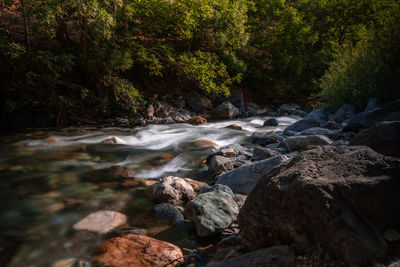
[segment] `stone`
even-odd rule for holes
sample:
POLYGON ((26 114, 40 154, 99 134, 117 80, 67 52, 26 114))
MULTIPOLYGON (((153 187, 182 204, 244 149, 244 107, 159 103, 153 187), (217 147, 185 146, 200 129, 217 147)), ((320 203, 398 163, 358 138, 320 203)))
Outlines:
POLYGON ((321 124, 327 121, 328 121, 328 117, 331 111, 327 108, 320 108, 313 111, 306 116, 304 118, 285 128, 284 133, 286 135, 293 135, 297 133, 297 132, 301 132, 310 128, 315 127, 320 127, 321 124))
POLYGON ((65 258, 67 259, 63 259, 59 260, 52 264, 52 267, 90 267, 92 266, 89 262, 81 260, 79 260, 75 258, 65 258))
POLYGON ((171 176, 167 176, 162 178, 157 182, 151 186, 152 198, 155 202, 160 203, 169 203, 175 205, 181 205, 195 197, 195 193, 191 185, 186 182, 183 178, 171 176))
POLYGON ((285 143, 289 151, 297 151, 305 148, 308 146, 320 146, 329 145, 333 143, 328 137, 322 135, 318 135, 314 134, 312 135, 301 135, 291 136, 285 139, 285 143))
POLYGON ((230 119, 234 118, 239 115, 239 109, 229 102, 224 102, 218 106, 212 111, 211 115, 213 118, 224 119, 230 119))
POLYGON ((127 223, 127 217, 123 214, 115 211, 108 210, 104 210, 91 213, 87 216, 78 222, 73 225, 74 230, 86 230, 92 232, 100 234, 106 234, 123 225, 127 223))
POLYGON ((154 115, 155 109, 154 111, 154 107, 151 103, 146 109, 144 113, 145 118, 152 118, 154 115))
POLYGON ((346 122, 355 117, 357 113, 356 109, 353 105, 345 104, 330 117, 330 120, 336 122, 340 124, 344 122, 346 122))
POLYGON ((337 130, 342 128, 340 124, 336 122, 332 121, 328 121, 323 123, 322 122, 321 127, 324 128, 332 130, 337 130))
POLYGON ((215 184, 211 186, 209 186, 207 185, 201 188, 201 191, 200 189, 199 194, 203 194, 204 193, 216 191, 218 190, 224 192, 228 194, 232 197, 234 198, 235 196, 236 195, 232 192, 231 188, 225 185, 219 184, 215 184))
POLYGON ((400 240, 400 234, 394 229, 390 229, 386 231, 385 230, 384 235, 383 233, 385 239, 389 242, 395 242, 400 240))
POLYGON ((205 117, 198 116, 194 116, 196 117, 191 117, 187 122, 190 124, 194 125, 207 124, 207 119, 203 118, 205 117))
POLYGON ((227 260, 219 262, 212 262, 206 266, 210 267, 223 267, 227 266, 232 267, 289 267, 296 266, 295 261, 295 255, 291 249, 287 246, 275 246, 245 253, 227 260))
POLYGON ((300 107, 298 105, 294 104, 283 104, 279 107, 278 112, 279 114, 284 115, 288 115, 292 114, 292 112, 299 109, 300 107))
POLYGON ((251 137, 252 137, 252 143, 257 145, 264 146, 271 144, 278 143, 280 142, 275 138, 276 137, 271 136, 271 134, 267 132, 254 132, 251 137))
POLYGON ((205 97, 200 96, 200 94, 194 91, 191 91, 186 95, 184 99, 188 107, 190 107, 194 112, 198 113, 202 113, 207 109, 211 107, 211 101, 209 100, 205 97))
POLYGON ((198 192, 202 187, 207 185, 207 183, 195 180, 188 178, 182 178, 190 185, 191 185, 195 192, 198 192))
POLYGON ((192 142, 192 144, 196 147, 202 149, 206 149, 213 148, 218 146, 217 144, 210 140, 203 139, 199 139, 192 142))
POLYGON ((159 203, 161 204, 156 204, 152 209, 152 213, 157 217, 163 218, 167 218, 173 220, 174 223, 180 225, 184 225, 184 220, 183 216, 179 210, 173 205, 169 203, 159 203))
POLYGON ((240 110, 242 110, 244 107, 244 103, 243 92, 238 90, 233 90, 235 91, 231 91, 231 96, 230 94, 229 100, 232 104, 240 110))
POLYGON ((272 149, 263 147, 256 147, 255 146, 254 151, 252 158, 252 161, 258 161, 270 158, 278 155, 279 153, 272 149))
POLYGON ((183 254, 180 248, 170 243, 145 236, 132 234, 129 234, 124 236, 111 238, 103 244, 92 258, 92 261, 97 264, 102 266, 117 267, 129 267, 133 266, 142 267, 168 267, 177 266, 183 262, 183 254))
POLYGON ((232 124, 225 127, 231 129, 232 129, 240 131, 244 130, 243 129, 242 127, 236 124, 232 124))
POLYGON ((185 113, 187 112, 172 111, 170 115, 171 119, 175 122, 178 123, 182 123, 186 122, 191 118, 190 114, 185 113))
POLYGON ((246 195, 251 192, 261 177, 262 177, 274 168, 283 162, 288 159, 284 155, 277 156, 264 160, 252 163, 227 172, 218 177, 216 184, 222 184, 230 187, 234 193, 244 194, 246 195))
POLYGON ((229 170, 231 170, 235 168, 234 166, 234 162, 235 158, 229 158, 222 156, 217 155, 212 157, 208 165, 208 170, 214 174, 214 175, 218 175, 229 170))
POLYGON ((266 120, 263 125, 263 126, 274 127, 278 126, 279 123, 278 120, 274 118, 269 118, 271 119, 266 120))
POLYGON ((229 226, 233 222, 235 221, 239 212, 239 206, 232 197, 228 194, 219 190, 208 192, 199 195, 188 203, 185 211, 186 217, 193 221, 198 235, 202 237, 208 236, 218 232, 229 226))
POLYGON ((314 128, 310 128, 295 135, 322 135, 334 140, 337 140, 342 139, 343 136, 337 131, 332 130, 320 127, 312 127, 314 128))
POLYGON ((400 223, 399 205, 400 201, 400 159, 383 156, 366 147, 341 147, 325 146, 302 152, 295 156, 289 161, 276 168, 262 178, 248 197, 238 217, 240 227, 242 231, 242 243, 248 249, 252 250, 267 247, 277 243, 291 245, 295 248, 298 253, 310 253, 321 250, 351 266, 361 266, 369 263, 377 258, 385 255, 387 251, 387 244, 383 238, 382 234, 386 229, 391 229, 400 223))
POLYGON ((351 146, 365 145, 371 148, 377 152, 389 156, 400 157, 400 121, 392 121, 390 122, 385 122, 379 123, 372 127, 365 129, 361 131, 352 138, 349 144, 351 146))
POLYGON ((367 112, 380 108, 381 106, 379 102, 376 98, 371 98, 368 103, 364 111, 365 112, 367 112))

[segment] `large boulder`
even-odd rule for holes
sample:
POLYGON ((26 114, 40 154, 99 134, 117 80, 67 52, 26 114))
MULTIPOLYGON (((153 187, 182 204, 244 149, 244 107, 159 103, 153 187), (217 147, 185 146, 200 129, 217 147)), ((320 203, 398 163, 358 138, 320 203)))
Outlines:
POLYGON ((208 192, 199 195, 194 199, 188 203, 185 210, 187 219, 188 218, 195 223, 198 236, 208 236, 218 232, 228 227, 231 223, 235 221, 239 212, 239 207, 235 200, 228 194, 219 190, 208 192))
POLYGON ((195 197, 195 193, 191 185, 184 180, 183 178, 170 176, 165 176, 167 177, 162 178, 151 186, 152 197, 155 202, 160 203, 169 203, 175 205, 182 205, 187 201, 192 199, 195 197))
POLYGON ((209 267, 223 267, 227 266, 234 267, 290 267, 295 266, 295 256, 292 250, 287 246, 275 246, 266 248, 246 253, 236 257, 228 259, 224 261, 218 262, 213 262, 207 265, 209 267))
POLYGON ((285 139, 285 144, 289 151, 297 151, 307 147, 308 146, 318 146, 329 145, 333 143, 328 137, 322 135, 318 135, 314 134, 312 135, 299 135, 291 136, 285 139))
POLYGON ((341 123, 346 122, 355 117, 357 113, 356 109, 353 105, 345 104, 330 117, 331 122, 332 121, 336 121, 334 122, 341 123))
POLYGON ((313 111, 306 116, 301 120, 300 120, 289 126, 284 130, 284 134, 287 135, 293 135, 297 133, 297 132, 301 132, 310 128, 315 127, 320 127, 323 123, 327 121, 330 113, 330 109, 326 108, 320 108, 313 111))
POLYGON ((278 143, 279 143, 279 140, 275 137, 270 134, 272 133, 264 132, 254 132, 251 137, 252 137, 252 143, 257 145, 264 146, 271 144, 278 143))
POLYGON ((212 111, 211 115, 213 118, 224 119, 230 119, 234 118, 239 115, 239 109, 229 102, 224 102, 218 106, 212 111))
POLYGON ((385 122, 379 123, 372 127, 365 129, 361 131, 351 140, 349 145, 352 146, 364 145, 368 146, 377 152, 385 155, 390 156, 400 157, 400 121, 394 121, 390 122, 385 122))
POLYGON ((213 156, 209 162, 208 167, 209 171, 211 171, 214 175, 218 175, 220 174, 234 169, 247 164, 251 162, 249 161, 238 158, 229 158, 217 155, 213 156))
POLYGON ((221 184, 226 185, 230 187, 234 193, 247 194, 251 192, 261 177, 266 174, 278 165, 287 159, 284 155, 279 155, 268 159, 252 163, 227 172, 218 177, 216 184, 221 184))
POLYGON ((300 253, 305 253, 322 250, 344 261, 349 265, 363 265, 386 253, 388 248, 383 236, 385 231, 399 225, 400 221, 400 160, 392 157, 385 157, 364 146, 356 147, 340 147, 324 146, 300 153, 291 160, 276 168, 262 178, 248 197, 246 203, 242 208, 238 218, 242 233, 242 242, 249 249, 258 249, 277 244, 291 244, 300 253))
POLYGON ((123 214, 115 211, 107 210, 104 210, 91 213, 84 218, 73 225, 74 230, 85 230, 93 232, 100 234, 106 234, 112 231, 118 227, 124 225, 127 221, 127 217, 123 214))
POLYGON ((188 107, 190 107, 194 112, 198 113, 202 113, 207 109, 211 107, 211 101, 205 97, 202 96, 198 93, 194 91, 192 91, 186 95, 184 99, 188 107))
POLYGON ((133 266, 144 267, 148 267, 152 266, 157 267, 170 267, 178 265, 184 261, 183 254, 180 248, 172 244, 146 236, 133 234, 129 234, 124 236, 111 238, 103 244, 92 258, 92 261, 98 265, 102 266, 117 267, 128 267, 133 266))

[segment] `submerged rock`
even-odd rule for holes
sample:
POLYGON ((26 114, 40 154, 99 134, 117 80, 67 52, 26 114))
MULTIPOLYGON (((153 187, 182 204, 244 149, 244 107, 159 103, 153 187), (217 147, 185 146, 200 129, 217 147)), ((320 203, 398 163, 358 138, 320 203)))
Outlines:
POLYGON ((187 201, 192 199, 195 197, 195 193, 191 185, 186 182, 183 178, 170 176, 165 176, 167 177, 162 178, 157 182, 151 186, 152 197, 155 202, 160 203, 170 203, 174 205, 182 205, 187 201))
POLYGON ((400 200, 400 160, 392 157, 385 157, 366 147, 340 147, 324 146, 300 153, 291 160, 265 175, 249 195, 239 215, 239 223, 242 230, 242 242, 248 249, 257 249, 270 246, 274 244, 292 244, 299 253, 308 253, 314 250, 322 250, 350 265, 359 266, 366 264, 377 258, 385 255, 388 249, 388 245, 383 238, 383 232, 400 224, 399 204, 400 200))
POLYGON ((239 212, 239 207, 235 200, 228 194, 219 190, 208 192, 199 195, 187 204, 185 212, 187 217, 195 224, 198 236, 208 236, 218 232, 229 226, 234 221, 235 221, 239 212))
POLYGON ((194 116, 196 117, 191 117, 187 122, 190 124, 194 125, 207 124, 207 119, 203 118, 205 117, 198 116, 194 116))
POLYGON ((127 217, 123 214, 115 211, 107 210, 94 212, 90 214, 72 226, 76 230, 85 230, 98 233, 99 234, 104 234, 108 233, 112 231, 118 227, 124 225, 127 221, 127 217))
POLYGON ((170 243, 145 236, 132 234, 129 234, 124 236, 111 238, 101 246, 94 257, 92 257, 92 261, 102 266, 119 267, 142 266, 167 267, 176 266, 183 262, 183 254, 180 248, 170 243))
POLYGON ((210 140, 202 139, 198 139, 200 140, 196 140, 192 142, 193 145, 199 148, 204 149, 213 148, 218 146, 217 144, 210 140))
POLYGON ((263 126, 274 127, 278 126, 279 123, 278 120, 274 118, 269 118, 271 119, 266 120, 263 125, 263 126))
POLYGON ((231 129, 232 129, 240 131, 244 130, 243 129, 242 127, 236 124, 232 124, 225 127, 231 129))
POLYGON ((172 219, 175 224, 183 225, 184 224, 184 220, 183 216, 179 210, 173 205, 169 203, 159 203, 161 204, 157 204, 152 208, 152 212, 156 217, 172 219))

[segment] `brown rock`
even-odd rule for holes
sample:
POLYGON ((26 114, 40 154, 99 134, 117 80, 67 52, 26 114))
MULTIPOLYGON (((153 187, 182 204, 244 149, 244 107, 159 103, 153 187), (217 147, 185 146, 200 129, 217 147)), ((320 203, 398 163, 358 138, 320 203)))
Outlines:
POLYGON ((207 183, 194 180, 193 180, 189 178, 183 178, 187 183, 191 185, 195 192, 197 192, 203 187, 207 185, 207 183))
POLYGON ((207 124, 207 119, 203 118, 205 117, 197 116, 193 116, 195 117, 190 118, 187 122, 190 124, 194 125, 207 124))
POLYGON ((232 125, 228 125, 226 128, 237 130, 241 131, 244 129, 242 127, 236 124, 230 124, 232 125))
POLYGON ((106 139, 101 142, 103 144, 117 144, 117 139, 115 137, 111 137, 111 138, 106 139))
POLYGON ((118 227, 123 225, 127 222, 127 218, 124 214, 117 212, 109 210, 102 210, 104 211, 99 211, 91 213, 80 221, 73 225, 74 230, 86 230, 97 233, 101 234, 105 234, 113 230, 118 227))
POLYGON ((195 197, 195 193, 191 185, 184 180, 183 178, 170 176, 166 176, 161 179, 157 182, 151 187, 152 195, 153 200, 158 203, 169 203, 175 205, 182 205, 187 201, 192 199, 195 197))
POLYGON ((43 140, 44 142, 48 143, 57 144, 62 142, 54 138, 47 138, 43 140))
POLYGON ((300 153, 287 162, 274 169, 263 177, 249 195, 241 210, 238 218, 242 231, 242 242, 250 249, 257 249, 270 246, 274 244, 291 244, 300 252, 306 253, 320 249, 350 265, 364 265, 387 253, 387 244, 383 238, 383 232, 394 227, 400 223, 399 205, 400 201, 400 160, 392 157, 385 157, 366 147, 340 147, 324 146, 300 153))
POLYGON ((130 234, 125 236, 112 238, 104 243, 96 254, 92 259, 96 264, 114 267, 160 267, 165 267, 176 266, 183 262, 183 254, 180 248, 172 244, 149 237, 134 234, 130 234))
POLYGON ((192 142, 193 145, 197 147, 202 149, 206 149, 215 147, 219 146, 217 144, 209 140, 203 139, 198 139, 200 140, 196 140, 192 142))
POLYGON ((125 187, 136 187, 140 185, 139 181, 135 180, 125 180, 122 185, 125 187))

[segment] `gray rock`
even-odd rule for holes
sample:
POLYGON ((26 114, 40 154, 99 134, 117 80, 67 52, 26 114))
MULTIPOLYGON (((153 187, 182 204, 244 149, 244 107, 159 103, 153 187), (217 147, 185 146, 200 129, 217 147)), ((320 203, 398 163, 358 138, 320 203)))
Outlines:
POLYGON ((240 110, 242 110, 244 108, 244 104, 243 93, 242 91, 231 91, 231 96, 230 94, 229 100, 232 104, 240 110))
POLYGON ((323 135, 329 137, 330 139, 337 140, 342 138, 342 134, 341 134, 337 131, 332 130, 320 127, 315 127, 308 129, 297 134, 298 135, 323 135))
POLYGON ((346 122, 355 117, 357 113, 356 110, 356 108, 352 105, 344 104, 337 112, 330 117, 330 120, 342 124, 340 123, 346 122))
POLYGON ((270 158, 278 155, 279 153, 274 150, 268 148, 260 147, 256 147, 255 149, 254 147, 254 152, 253 154, 252 161, 258 161, 270 158))
POLYGON ((285 143, 289 151, 297 151, 307 147, 308 146, 319 146, 328 145, 333 143, 328 137, 321 135, 295 135, 297 136, 292 136, 285 139, 285 143))
POLYGON ((255 144, 262 146, 265 146, 269 144, 279 143, 279 141, 269 133, 265 132, 254 132, 252 135, 252 143, 255 144))
POLYGON ((278 126, 278 124, 279 124, 277 119, 273 118, 269 118, 271 119, 266 120, 263 125, 263 126, 274 127, 278 126))
POLYGON ((193 91, 186 95, 184 99, 186 103, 194 112, 198 113, 202 113, 207 109, 211 107, 211 101, 208 99, 202 96, 200 96, 200 94, 194 91, 193 91))
POLYGON ((381 107, 380 103, 379 103, 378 99, 374 98, 371 98, 368 103, 364 111, 364 112, 368 112, 372 111, 381 107))
POLYGON ((256 116, 257 114, 257 110, 254 108, 250 106, 247 106, 246 110, 248 114, 248 116, 256 116))
POLYGON ((236 117, 239 115, 239 111, 237 107, 235 107, 232 103, 228 102, 224 102, 218 106, 212 111, 211 115, 213 118, 226 119, 231 119, 236 117))
POLYGON ((170 176, 165 176, 167 177, 162 178, 151 186, 152 197, 155 202, 160 203, 169 203, 175 205, 180 205, 185 203, 185 202, 194 198, 195 194, 194 190, 191 185, 186 182, 183 178, 170 176))
POLYGON ((326 122, 321 124, 321 127, 324 128, 332 130, 337 130, 342 128, 340 124, 336 122, 332 121, 328 121, 326 122))
POLYGON ((227 171, 231 170, 235 168, 234 165, 235 158, 229 158, 217 155, 212 157, 208 165, 208 169, 215 175, 217 175, 227 171))
POLYGON ((349 144, 351 146, 364 145, 368 146, 377 152, 385 155, 390 156, 400 157, 400 121, 392 121, 390 122, 385 122, 379 123, 372 127, 365 129, 361 131, 356 135, 352 138, 349 144))
POLYGON ((383 156, 366 147, 340 147, 324 146, 300 153, 289 161, 276 168, 262 178, 250 194, 241 210, 238 218, 240 227, 242 231, 242 242, 247 248, 252 250, 267 247, 278 242, 294 246, 299 253, 308 253, 314 250, 324 250, 333 257, 343 261, 349 266, 363 266, 380 257, 384 256, 388 250, 387 243, 383 238, 382 233, 386 230, 394 227, 400 223, 400 216, 398 204, 400 200, 400 159, 383 156))
POLYGON ((188 203, 185 210, 187 218, 189 218, 195 224, 198 236, 208 236, 218 232, 229 226, 233 222, 235 221, 239 212, 239 206, 230 195, 217 189, 216 191, 209 192, 199 195, 188 203))
POLYGON ((152 213, 157 217, 164 218, 168 218, 173 220, 175 224, 182 225, 184 224, 184 218, 180 211, 173 205, 169 203, 159 203, 161 204, 156 204, 152 209, 152 213))
POLYGON ((235 195, 231 189, 231 188, 225 185, 219 184, 215 184, 212 186, 205 186, 200 189, 199 194, 201 194, 209 192, 217 191, 218 190, 224 192, 228 194, 232 197, 235 197, 235 195))
POLYGON ((283 104, 279 107, 278 112, 279 114, 283 115, 287 115, 292 114, 292 112, 299 109, 300 107, 298 105, 294 104, 283 104))
POLYGON ((320 127, 320 125, 328 120, 328 117, 331 111, 327 108, 320 108, 313 111, 306 116, 301 120, 300 120, 289 126, 284 130, 284 134, 287 135, 293 135, 297 132, 300 132, 308 129, 314 127, 320 127))
POLYGON ((223 267, 227 266, 234 267, 290 267, 295 266, 295 255, 291 249, 287 246, 275 246, 267 248, 258 250, 246 253, 236 257, 219 262, 212 262, 206 266, 213 267, 223 267))
POLYGON ((288 158, 284 157, 286 156, 281 155, 277 156, 264 160, 252 163, 227 172, 218 177, 216 184, 221 184, 226 185, 230 187, 234 193, 247 194, 251 192, 251 191, 257 183, 259 179, 288 158))

